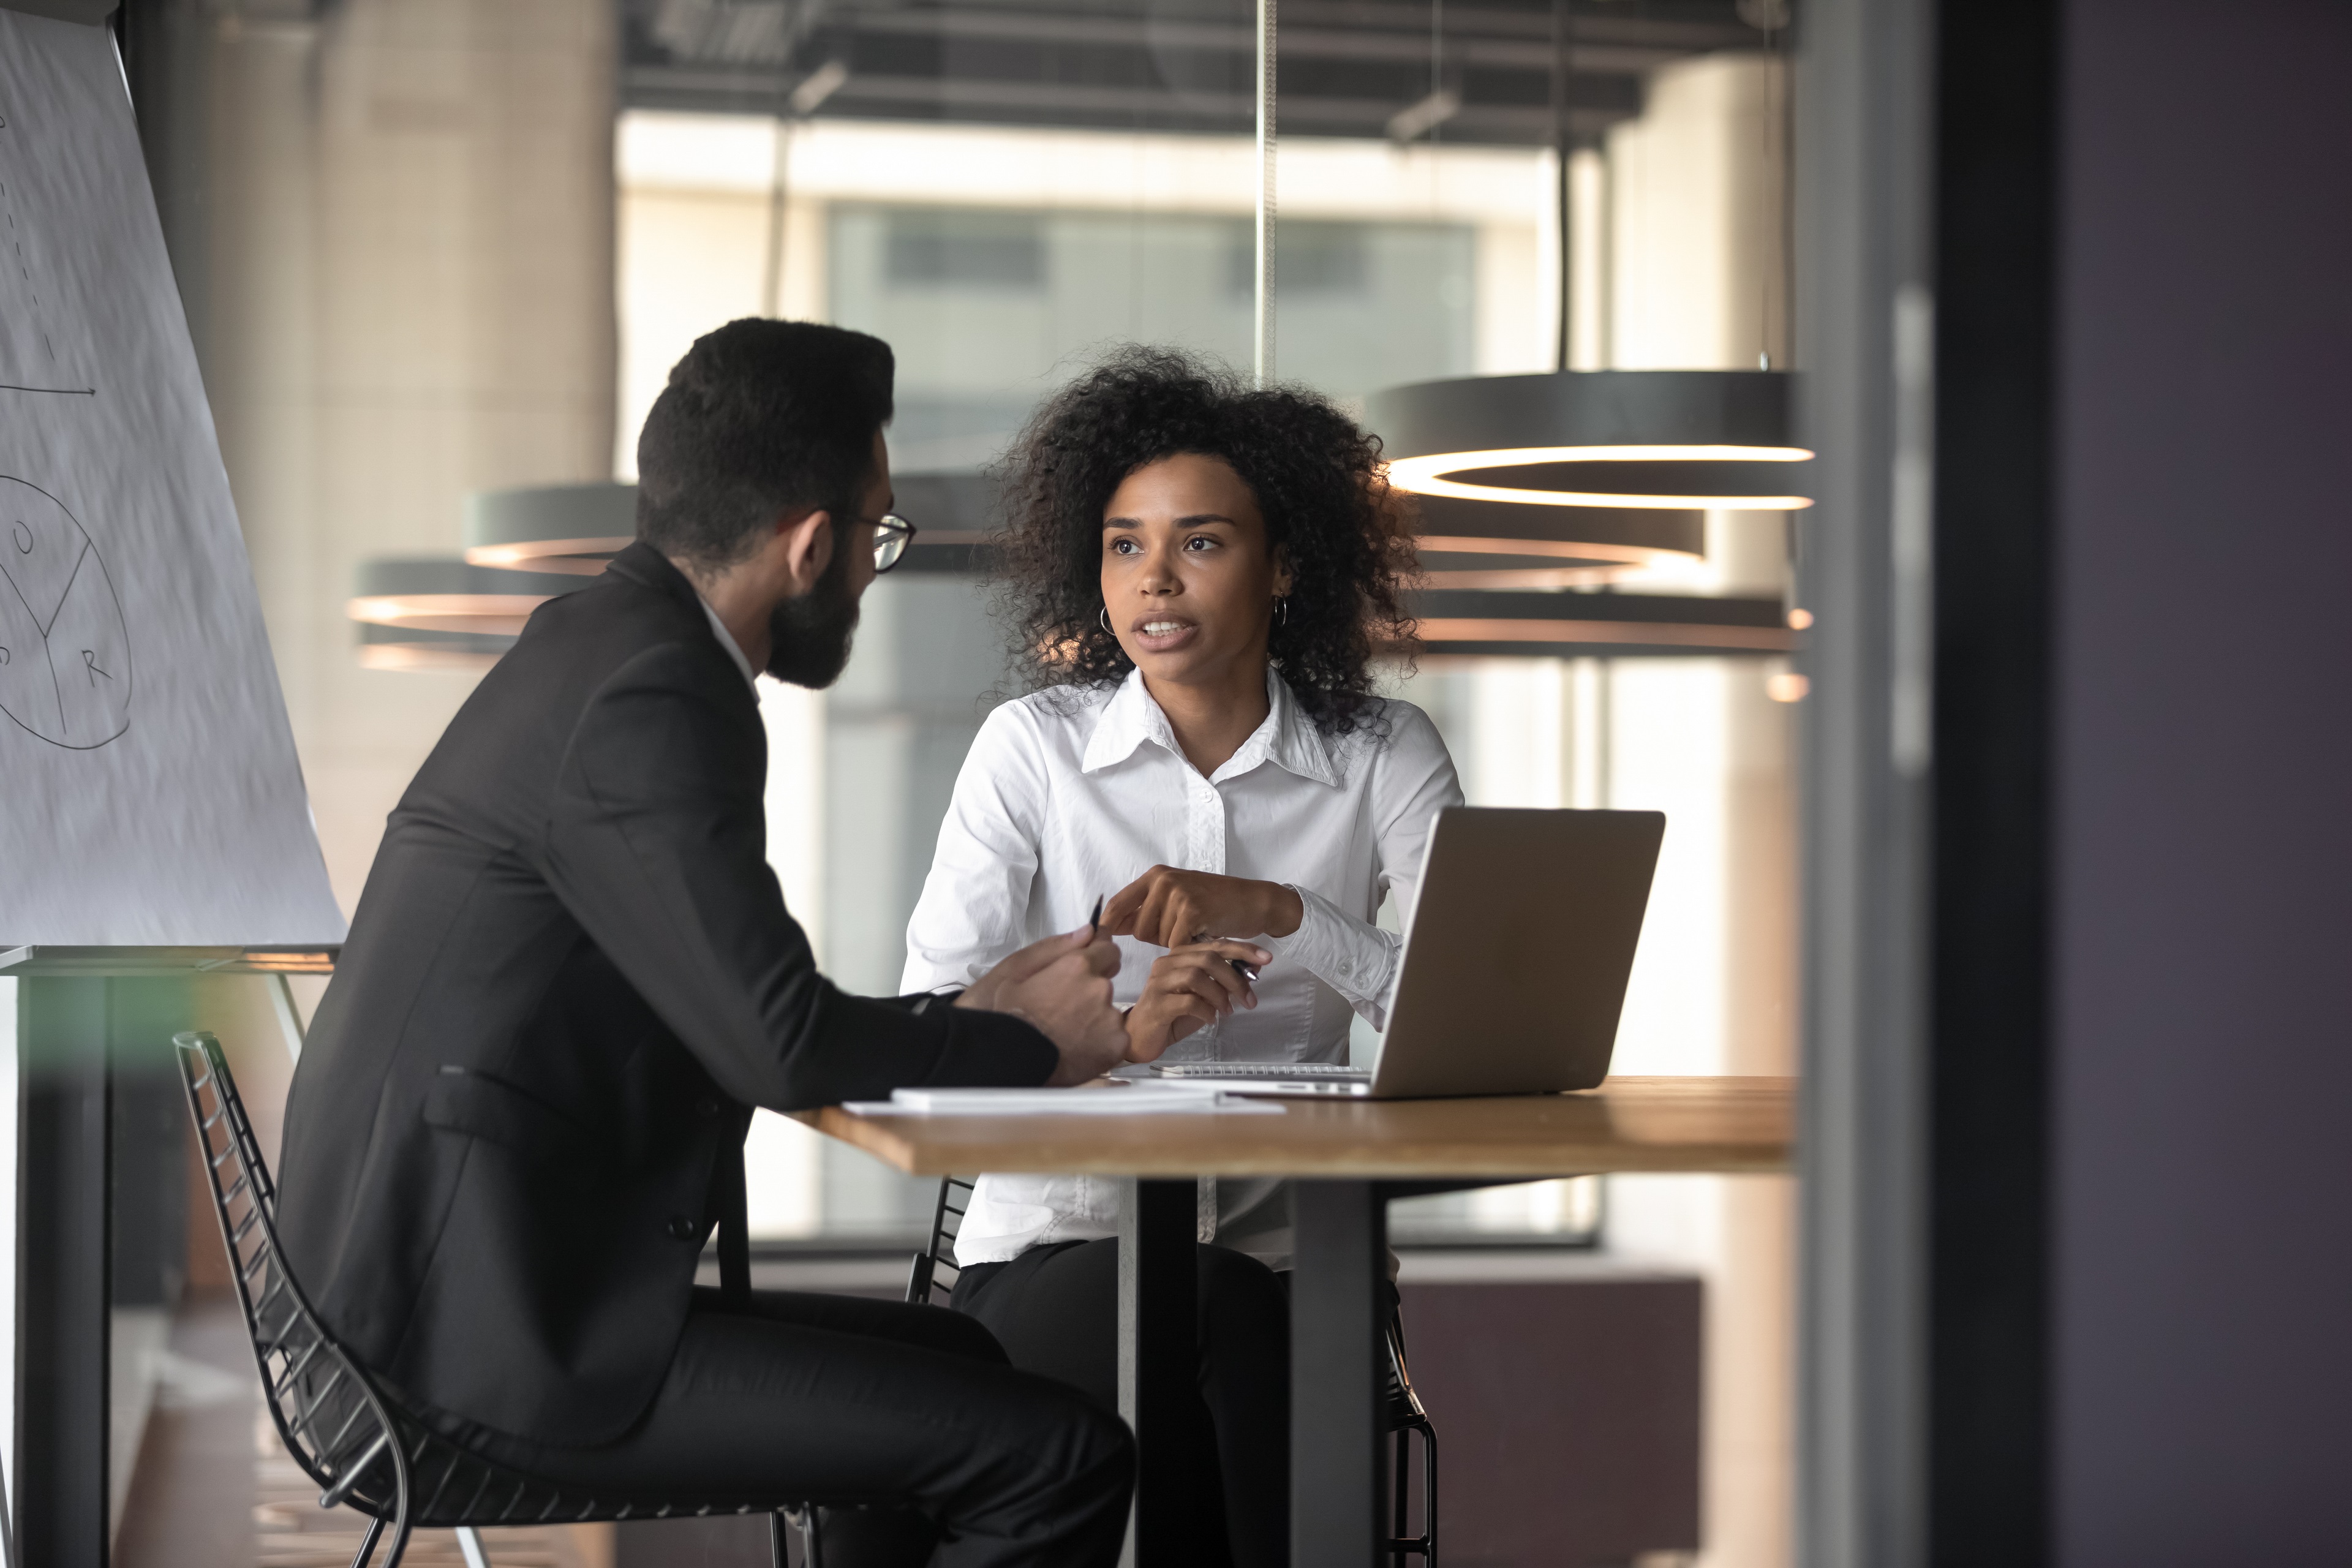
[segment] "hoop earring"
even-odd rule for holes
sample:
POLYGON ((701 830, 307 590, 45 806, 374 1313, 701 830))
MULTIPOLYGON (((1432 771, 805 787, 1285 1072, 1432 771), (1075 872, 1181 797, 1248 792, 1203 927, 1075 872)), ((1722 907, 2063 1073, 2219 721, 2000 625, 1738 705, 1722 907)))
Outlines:
POLYGON ((1276 599, 1276 624, 1279 626, 1287 626, 1287 596, 1280 596, 1276 599))
POLYGON ((1107 634, 1115 635, 1108 618, 1108 607, 1106 603, 1098 612, 1098 618, 1103 631, 1107 634))

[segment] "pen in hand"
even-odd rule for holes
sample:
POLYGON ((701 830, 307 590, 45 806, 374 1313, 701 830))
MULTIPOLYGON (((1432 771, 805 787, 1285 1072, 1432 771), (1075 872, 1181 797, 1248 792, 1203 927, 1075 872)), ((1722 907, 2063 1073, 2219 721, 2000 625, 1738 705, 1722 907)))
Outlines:
POLYGON ((1100 917, 1105 904, 1105 900, 1103 896, 1098 895, 1089 917, 1088 926, 1089 941, 1091 941, 1098 930, 1100 917))

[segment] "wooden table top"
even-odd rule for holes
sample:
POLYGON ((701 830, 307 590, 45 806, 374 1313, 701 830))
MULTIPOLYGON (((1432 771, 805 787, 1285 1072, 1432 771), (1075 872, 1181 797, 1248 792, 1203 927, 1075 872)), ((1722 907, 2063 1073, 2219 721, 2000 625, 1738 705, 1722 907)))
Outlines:
POLYGON ((1244 1115, 926 1117, 852 1115, 832 1106, 797 1118, 913 1175, 993 1171, 1137 1176, 1271 1175, 1330 1178, 1493 1176, 1529 1179, 1609 1172, 1779 1173, 1791 1168, 1796 1081, 1786 1078, 1614 1077, 1594 1090, 1561 1095, 1423 1100, 1286 1100, 1284 1116, 1244 1115))

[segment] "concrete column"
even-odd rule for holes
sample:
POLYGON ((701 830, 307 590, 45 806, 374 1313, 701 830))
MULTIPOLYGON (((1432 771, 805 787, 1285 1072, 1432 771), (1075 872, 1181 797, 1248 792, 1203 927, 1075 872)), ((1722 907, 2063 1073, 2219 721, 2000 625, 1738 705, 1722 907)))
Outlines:
POLYGON ((205 371, 331 875, 347 910, 356 900, 388 810, 473 683, 469 675, 362 670, 343 609, 357 563, 371 556, 455 552, 462 494, 473 489, 610 477, 614 376, 613 195, 614 11, 596 0, 351 0, 315 21, 257 1, 216 14, 209 36, 205 290, 205 371))
MULTIPOLYGON (((1609 805, 1666 809, 1669 833, 1616 1065, 1620 1070, 1778 1075, 1794 1072, 1794 795, 1790 772, 1790 708, 1767 699, 1761 661, 1621 661, 1612 673, 1609 805)), ((1653 76, 1644 114, 1612 130, 1608 143, 1609 363, 1630 369, 1750 369, 1790 363, 1782 273, 1780 88, 1762 56, 1725 54, 1680 62, 1653 76)), ((1611 1212, 1612 1244, 1698 1268, 1707 1281, 1704 1553, 1706 1568, 1783 1568, 1791 1551, 1794 1194, 1782 1178, 1613 1178, 1611 1212)), ((1711 513, 1705 565, 1670 586, 1705 593, 1776 595, 1786 582, 1786 522, 1778 514, 1711 513)))

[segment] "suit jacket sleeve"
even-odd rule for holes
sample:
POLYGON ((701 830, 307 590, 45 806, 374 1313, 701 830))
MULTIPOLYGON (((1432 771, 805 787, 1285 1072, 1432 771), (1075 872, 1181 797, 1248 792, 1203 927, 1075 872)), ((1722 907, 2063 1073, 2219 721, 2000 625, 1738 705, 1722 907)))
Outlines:
POLYGON ((584 709, 560 773, 545 840, 546 876, 575 919, 730 1095, 746 1102, 785 1110, 856 1099, 884 1098, 899 1085, 1032 1085, 1044 1081, 1058 1060, 1054 1046, 1026 1022, 1003 1015, 851 996, 819 974, 806 935, 787 911, 764 852, 765 738, 755 709, 729 669, 722 683, 698 651, 676 643, 647 650, 618 670, 584 709))

